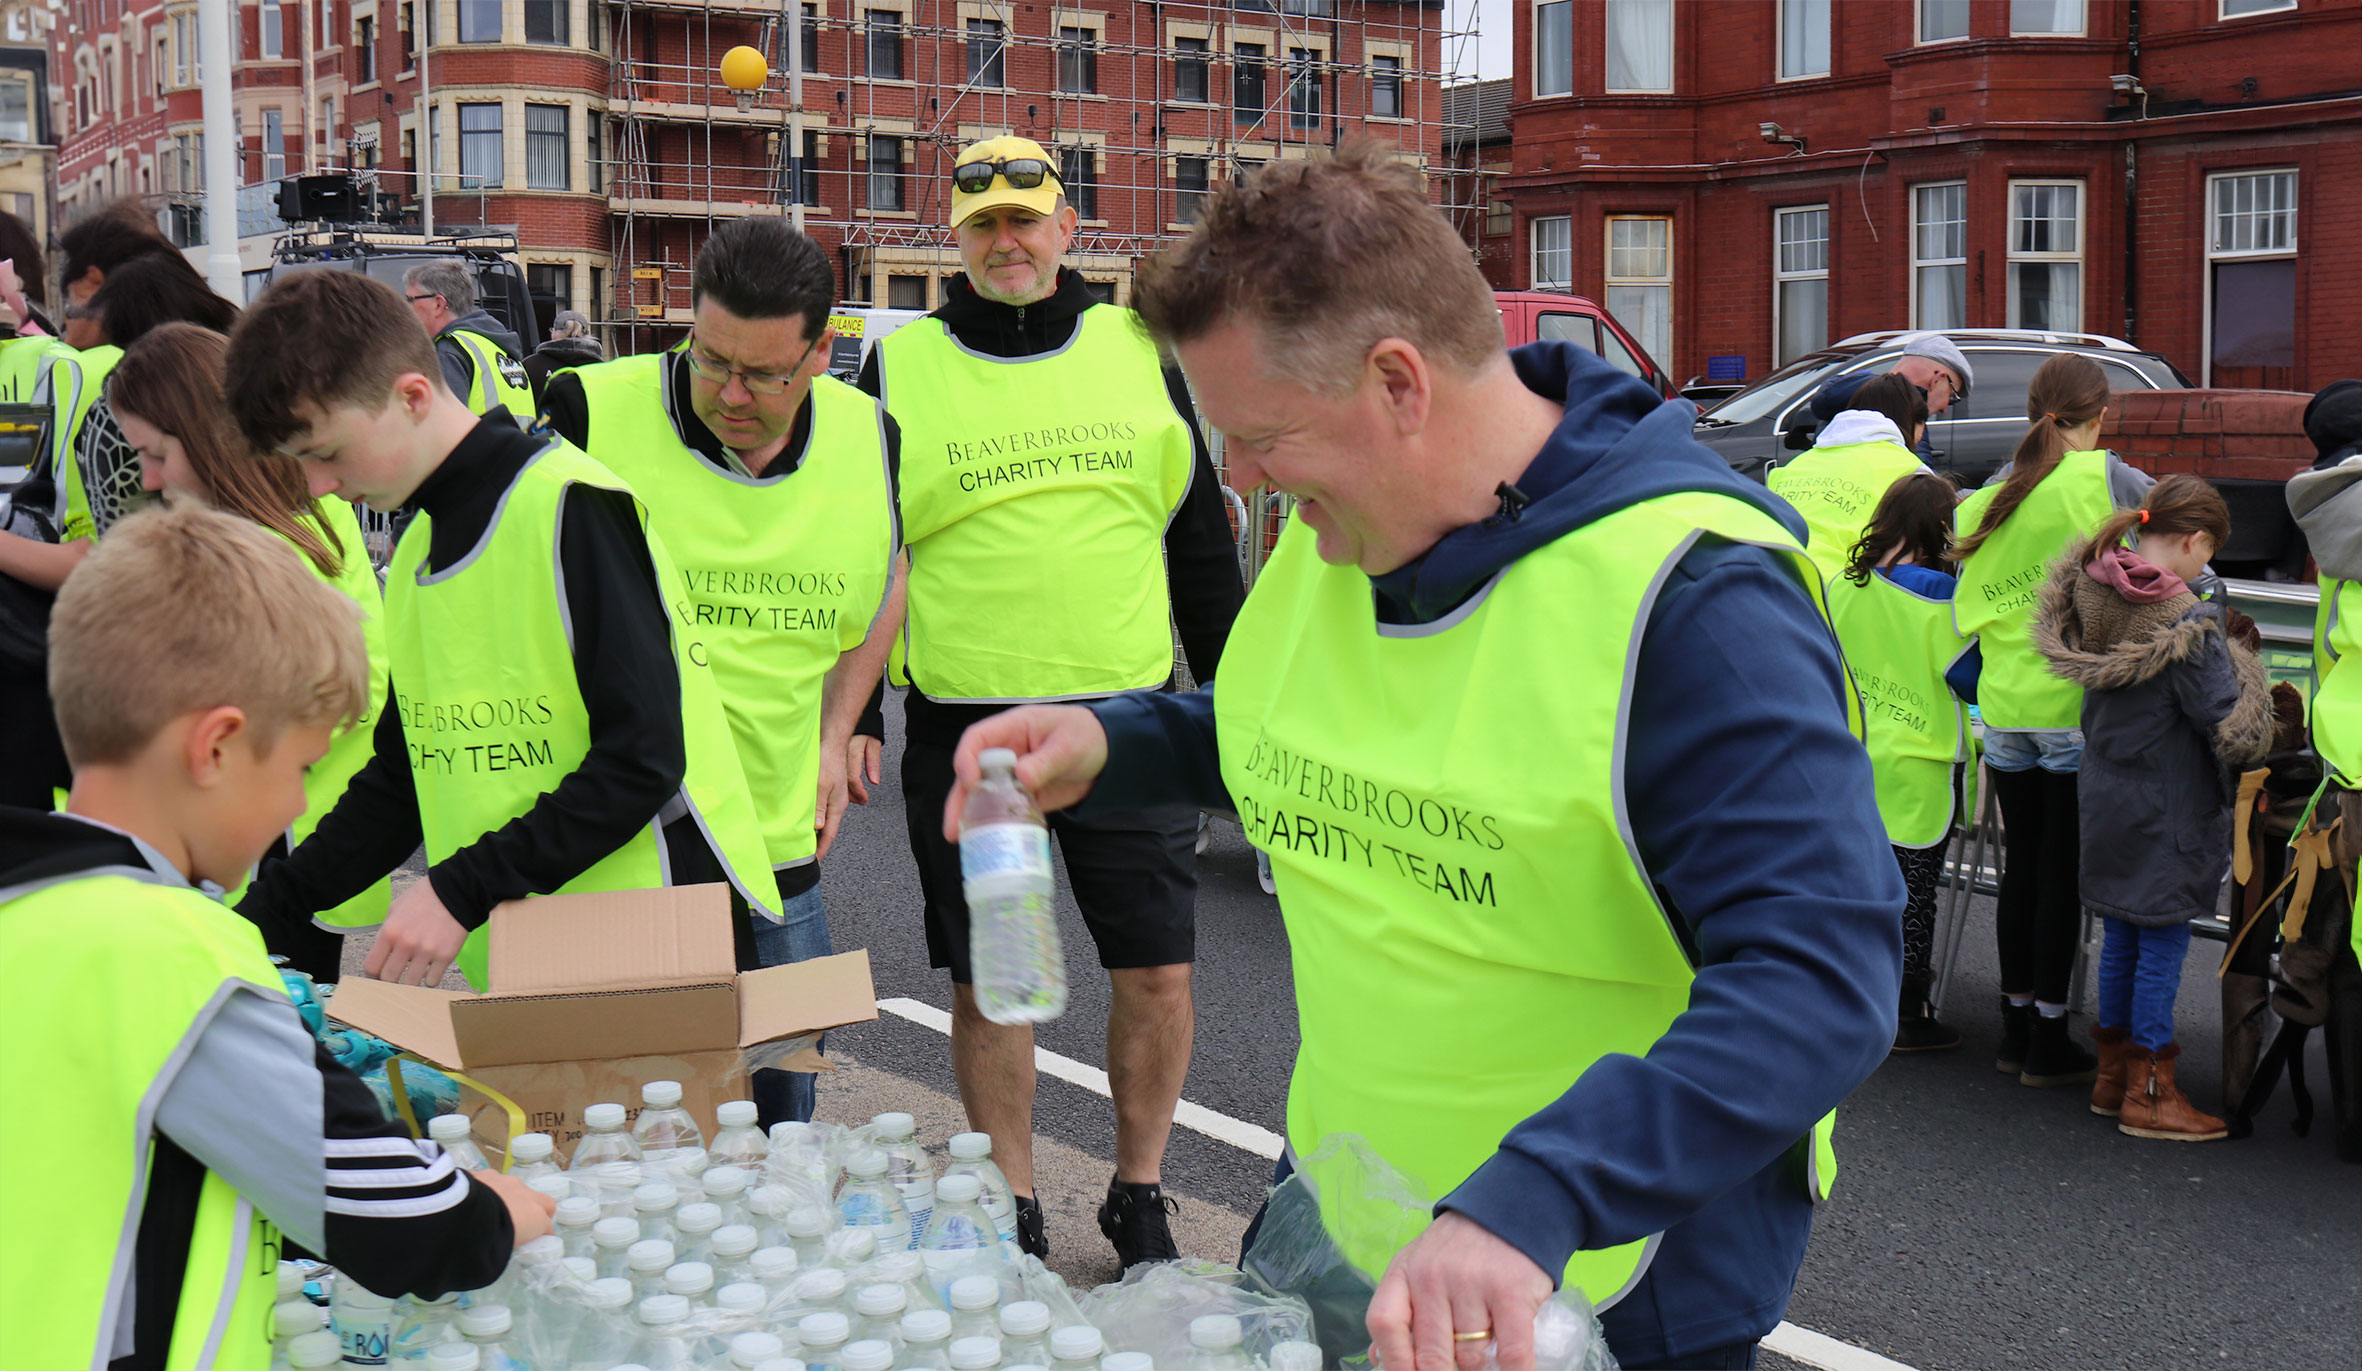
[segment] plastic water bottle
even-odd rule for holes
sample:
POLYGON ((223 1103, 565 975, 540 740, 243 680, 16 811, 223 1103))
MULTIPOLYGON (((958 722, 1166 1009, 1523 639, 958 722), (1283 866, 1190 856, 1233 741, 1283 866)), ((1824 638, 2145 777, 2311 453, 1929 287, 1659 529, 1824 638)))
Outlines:
POLYGON ((839 1270, 824 1268, 804 1272, 796 1277, 791 1291, 798 1314, 833 1313, 843 1316, 847 1314, 845 1273, 839 1270))
POLYGON ((746 1193, 755 1174, 739 1167, 717 1164, 703 1173, 702 1184, 706 1200, 720 1207, 724 1224, 745 1224, 751 1221, 752 1215, 746 1204, 746 1193))
POLYGON ((708 1261, 712 1258, 711 1236, 723 1226, 721 1207, 709 1202, 700 1201, 681 1205, 675 1212, 673 1222, 674 1238, 680 1259, 686 1261, 708 1261))
POLYGON ((670 1242, 676 1240, 677 1232, 674 1223, 679 1201, 679 1192, 672 1183, 659 1181, 643 1184, 633 1191, 634 1214, 644 1239, 660 1239, 670 1242))
POLYGON ((703 1147, 682 1147, 661 1158, 652 1159, 644 1163, 645 1181, 662 1181, 674 1184, 685 1198, 701 1198, 703 1194, 703 1178, 710 1166, 709 1155, 703 1147))
POLYGON ((719 1286, 712 1294, 712 1307, 724 1318, 726 1327, 760 1327, 769 1302, 766 1290, 759 1284, 751 1282, 735 1282, 719 1286))
POLYGON ((1268 1355, 1269 1371, 1322 1371, 1324 1354, 1317 1343, 1290 1340, 1277 1343, 1272 1346, 1268 1355))
POLYGON ((608 1366, 637 1331, 632 1312, 634 1293, 630 1281, 620 1277, 602 1277, 587 1284, 582 1292, 583 1315, 571 1343, 565 1365, 570 1368, 608 1366))
POLYGON ((802 1264, 808 1267, 823 1263, 826 1257, 825 1240, 837 1215, 832 1211, 813 1206, 800 1206, 789 1211, 782 1224, 786 1244, 796 1252, 802 1264))
POLYGON ((947 1302, 952 1316, 951 1335, 955 1343, 968 1338, 981 1337, 993 1341, 997 1350, 1000 1331, 997 1313, 1001 1293, 999 1281, 987 1276, 967 1276, 951 1282, 947 1302))
POLYGON ((1252 1371, 1252 1363, 1243 1350, 1243 1331, 1239 1318, 1229 1315, 1205 1315, 1192 1320, 1189 1326, 1190 1351, 1185 1362, 1186 1371, 1252 1371))
POLYGON ((1050 1360, 1049 1371, 1097 1371, 1105 1350, 1103 1336, 1096 1327, 1087 1323, 1057 1328, 1049 1339, 1050 1360))
POLYGON ((386 1366, 393 1319, 393 1301, 366 1289, 348 1277, 337 1280, 332 1298, 332 1325, 340 1340, 345 1361, 353 1367, 386 1366))
POLYGON ((728 1225, 714 1231, 709 1241, 710 1261, 715 1268, 717 1283, 725 1285, 735 1282, 755 1280, 756 1274, 752 1259, 759 1247, 756 1229, 745 1225, 728 1225))
POLYGON ((840 1352, 838 1364, 842 1371, 892 1371, 895 1358, 895 1348, 885 1340, 864 1339, 848 1342, 840 1352))
POLYGON ((637 1306, 639 1333, 632 1351, 634 1359, 650 1371, 693 1371, 689 1337, 690 1301, 678 1295, 659 1294, 643 1298, 637 1306))
POLYGON ((764 1245, 779 1245, 786 1237, 785 1219, 795 1206, 794 1193, 786 1186, 764 1181, 751 1187, 744 1197, 748 1213, 747 1222, 756 1229, 764 1245))
POLYGON ((877 1340, 899 1342, 900 1322, 907 1311, 908 1293, 901 1285, 889 1283, 878 1283, 862 1287, 855 1295, 856 1320, 851 1334, 855 1340, 877 1340))
POLYGON ((625 1111, 621 1104, 605 1102, 590 1105, 582 1112, 586 1133, 578 1142, 571 1156, 568 1170, 576 1172, 588 1171, 602 1164, 614 1162, 638 1163, 642 1158, 641 1146, 625 1128, 625 1111))
POLYGON ((906 1250, 910 1247, 911 1223, 899 1189, 888 1179, 889 1160, 884 1152, 874 1148, 864 1148, 846 1160, 846 1183, 836 1204, 845 1226, 871 1229, 879 1251, 906 1250))
POLYGON ((807 1371, 805 1362, 792 1357, 778 1357, 757 1364, 751 1371, 807 1371))
POLYGON ((560 1202, 571 1197, 575 1188, 571 1180, 565 1173, 539 1175, 527 1181, 528 1188, 547 1196, 555 1202, 560 1202))
POLYGON ((562 1260, 565 1256, 563 1240, 552 1234, 535 1239, 516 1249, 503 1273, 491 1285, 473 1293, 469 1299, 469 1306, 511 1304, 525 1295, 534 1270, 562 1260))
POLYGON ((1101 1362, 1101 1371, 1155 1371, 1154 1360, 1150 1354, 1139 1352, 1121 1352, 1108 1354, 1101 1362))
POLYGON ((734 1100, 721 1103, 716 1110, 719 1129, 708 1148, 710 1163, 716 1166, 735 1166, 757 1172, 761 1170, 770 1150, 768 1138, 757 1125, 758 1110, 753 1101, 734 1100))
POLYGON ((641 1090, 643 1107, 631 1130, 632 1137, 639 1146, 643 1160, 667 1161, 683 1149, 704 1147, 703 1133, 688 1111, 681 1107, 682 1087, 678 1081, 659 1080, 646 1083, 641 1090))
POLYGON ((428 1136, 453 1157, 455 1165, 466 1170, 488 1169, 490 1165, 484 1153, 472 1140, 472 1119, 459 1113, 434 1116, 428 1122, 428 1136))
MULTIPOLYGON (((990 1135, 980 1132, 955 1134, 949 1141, 950 1164, 946 1167, 943 1180, 958 1175, 974 1175, 979 1183, 979 1201, 1000 1236, 1014 1255, 1016 1239, 1016 1212, 1012 1188, 992 1158, 990 1135)), ((940 1200, 942 1183, 938 1181, 938 1196, 940 1200)))
POLYGON ((465 1341, 477 1349, 481 1371, 526 1371, 510 1347, 514 1318, 512 1310, 503 1304, 479 1304, 462 1311, 458 1327, 465 1341))
POLYGON ((429 1349, 441 1342, 459 1340, 457 1294, 453 1292, 429 1301, 407 1298, 397 1301, 396 1314, 388 1344, 388 1363, 394 1365, 422 1363, 429 1349))
POLYGON ((1064 965, 1053 905, 1047 829, 1038 808, 1014 778, 1015 752, 995 747, 981 753, 982 781, 968 793, 962 816, 960 844, 964 894, 969 912, 973 988, 978 1010, 990 1021, 1006 1024, 1034 1024, 1057 1018, 1068 1001, 1064 965))
MULTIPOLYGON (((629 1218, 637 1222, 633 1196, 646 1177, 642 1164, 626 1161, 615 1161, 601 1164, 591 1169, 588 1176, 588 1191, 599 1201, 602 1218, 629 1218)), ((578 1180, 581 1173, 572 1173, 578 1180)))
POLYGON ((832 1311, 809 1313, 799 1319, 796 1326, 807 1371, 841 1371, 839 1357, 849 1338, 849 1322, 844 1314, 832 1311))
POLYGON ((1049 1308, 1041 1302, 1026 1300, 1009 1303, 1001 1309, 999 1320, 1002 1337, 1002 1360, 1005 1365, 1045 1366, 1051 1358, 1047 1343, 1050 1320, 1049 1308))
POLYGON ((676 1263, 676 1250, 668 1239, 644 1239, 632 1244, 627 1253, 628 1276, 633 1284, 635 1300, 644 1300, 651 1296, 665 1293, 663 1286, 664 1272, 676 1263))
POLYGON ((741 1333, 731 1341, 729 1354, 731 1371, 752 1371, 766 1361, 784 1356, 785 1344, 776 1334, 760 1331, 741 1333))
POLYGON ((899 1111, 877 1114, 872 1121, 873 1134, 888 1159, 888 1175, 902 1195, 912 1228, 911 1250, 916 1250, 925 1232, 934 1203, 936 1179, 931 1158, 915 1139, 916 1126, 914 1116, 899 1111))
POLYGON ((667 1269, 663 1276, 663 1292, 682 1296, 689 1301, 692 1311, 701 1306, 709 1306, 714 1284, 714 1272, 709 1264, 697 1261, 677 1262, 667 1269))
POLYGON ((301 1334, 289 1341, 287 1366, 293 1371, 326 1371, 344 1364, 343 1347, 335 1334, 327 1329, 301 1334))
POLYGON ((641 1239, 637 1221, 627 1218, 600 1218, 593 1226, 593 1257, 599 1278, 624 1277, 630 1273, 628 1250, 641 1239))
POLYGON ((951 1371, 995 1371, 1001 1364, 1001 1353, 998 1339, 990 1336, 970 1336, 953 1339, 948 1348, 948 1365, 951 1371))
POLYGON ((789 1293, 799 1270, 800 1260, 792 1248, 774 1246, 756 1249, 747 1260, 753 1279, 775 1298, 789 1293))
POLYGON ((823 1240, 823 1250, 828 1265, 849 1271, 868 1265, 878 1254, 878 1246, 874 1235, 881 1230, 865 1227, 845 1227, 831 1233, 823 1240))
POLYGON ((289 1346, 295 1338, 324 1329, 321 1310, 307 1301, 299 1298, 280 1302, 273 1307, 273 1316, 272 1371, 278 1371, 288 1365, 289 1346))
POLYGON ((907 1251, 886 1254, 868 1267, 867 1280, 874 1284, 893 1284, 905 1289, 907 1299, 906 1308, 917 1309, 943 1306, 942 1296, 929 1280, 922 1254, 907 1251))
POLYGON ((529 1183, 542 1176, 563 1175, 565 1171, 554 1162, 554 1141, 547 1133, 521 1133, 510 1140, 508 1173, 529 1183))
POLYGON ((979 1258, 1001 1256, 1004 1247, 993 1222, 980 1203, 978 1178, 972 1174, 947 1175, 937 1188, 934 1216, 920 1250, 938 1300, 948 1300, 948 1290, 955 1274, 979 1258))
POLYGON ((908 1371, 950 1371, 948 1352, 952 1323, 950 1314, 943 1310, 930 1308, 912 1311, 904 1316, 900 1329, 904 1350, 901 1365, 908 1371))
POLYGON ((484 1371, 479 1348, 464 1341, 446 1341, 433 1346, 422 1360, 428 1371, 484 1371))

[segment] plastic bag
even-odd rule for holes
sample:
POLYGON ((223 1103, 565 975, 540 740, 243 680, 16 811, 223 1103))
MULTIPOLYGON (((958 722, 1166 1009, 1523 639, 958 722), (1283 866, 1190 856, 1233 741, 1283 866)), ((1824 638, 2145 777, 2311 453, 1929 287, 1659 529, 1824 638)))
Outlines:
POLYGON ((1101 1286, 1079 1301, 1078 1312, 1102 1331, 1108 1352, 1145 1352, 1161 1366, 1183 1367, 1190 1355, 1189 1327, 1193 1319, 1209 1315, 1231 1315, 1241 1320, 1244 1352, 1259 1361, 1267 1360, 1271 1347, 1283 1341, 1312 1341, 1312 1317, 1304 1302, 1292 1296, 1268 1294, 1254 1289, 1237 1268, 1203 1260, 1183 1259, 1132 1266, 1120 1282, 1101 1286))

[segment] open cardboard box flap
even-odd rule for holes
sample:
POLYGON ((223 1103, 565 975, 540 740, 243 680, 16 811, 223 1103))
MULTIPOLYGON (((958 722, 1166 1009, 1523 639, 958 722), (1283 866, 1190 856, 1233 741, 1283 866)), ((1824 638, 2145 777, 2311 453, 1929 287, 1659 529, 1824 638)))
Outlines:
POLYGON ((735 973, 729 885, 717 883, 660 889, 566 894, 509 901, 496 907, 490 919, 488 964, 493 996, 510 997, 698 984, 729 984, 735 973))

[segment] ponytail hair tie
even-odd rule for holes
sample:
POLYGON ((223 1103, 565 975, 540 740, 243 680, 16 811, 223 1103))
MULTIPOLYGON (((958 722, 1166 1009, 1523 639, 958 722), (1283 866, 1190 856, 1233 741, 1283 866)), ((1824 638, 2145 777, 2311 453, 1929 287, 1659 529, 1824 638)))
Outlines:
POLYGON ((2054 412, 2046 412, 2043 417, 2055 424, 2059 421, 2059 416, 2054 412))
POLYGON ((2142 508, 2136 511, 2139 523, 2145 525, 2150 521, 2151 511, 2146 508, 2142 508))

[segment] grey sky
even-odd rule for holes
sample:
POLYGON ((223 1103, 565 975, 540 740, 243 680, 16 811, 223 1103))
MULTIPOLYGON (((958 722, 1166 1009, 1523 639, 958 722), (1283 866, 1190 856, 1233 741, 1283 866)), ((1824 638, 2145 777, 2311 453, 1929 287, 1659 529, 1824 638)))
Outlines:
POLYGON ((1458 80, 1487 79, 1510 76, 1513 63, 1510 0, 1451 0, 1452 29, 1480 28, 1480 35, 1473 40, 1446 39, 1443 66, 1458 80))

